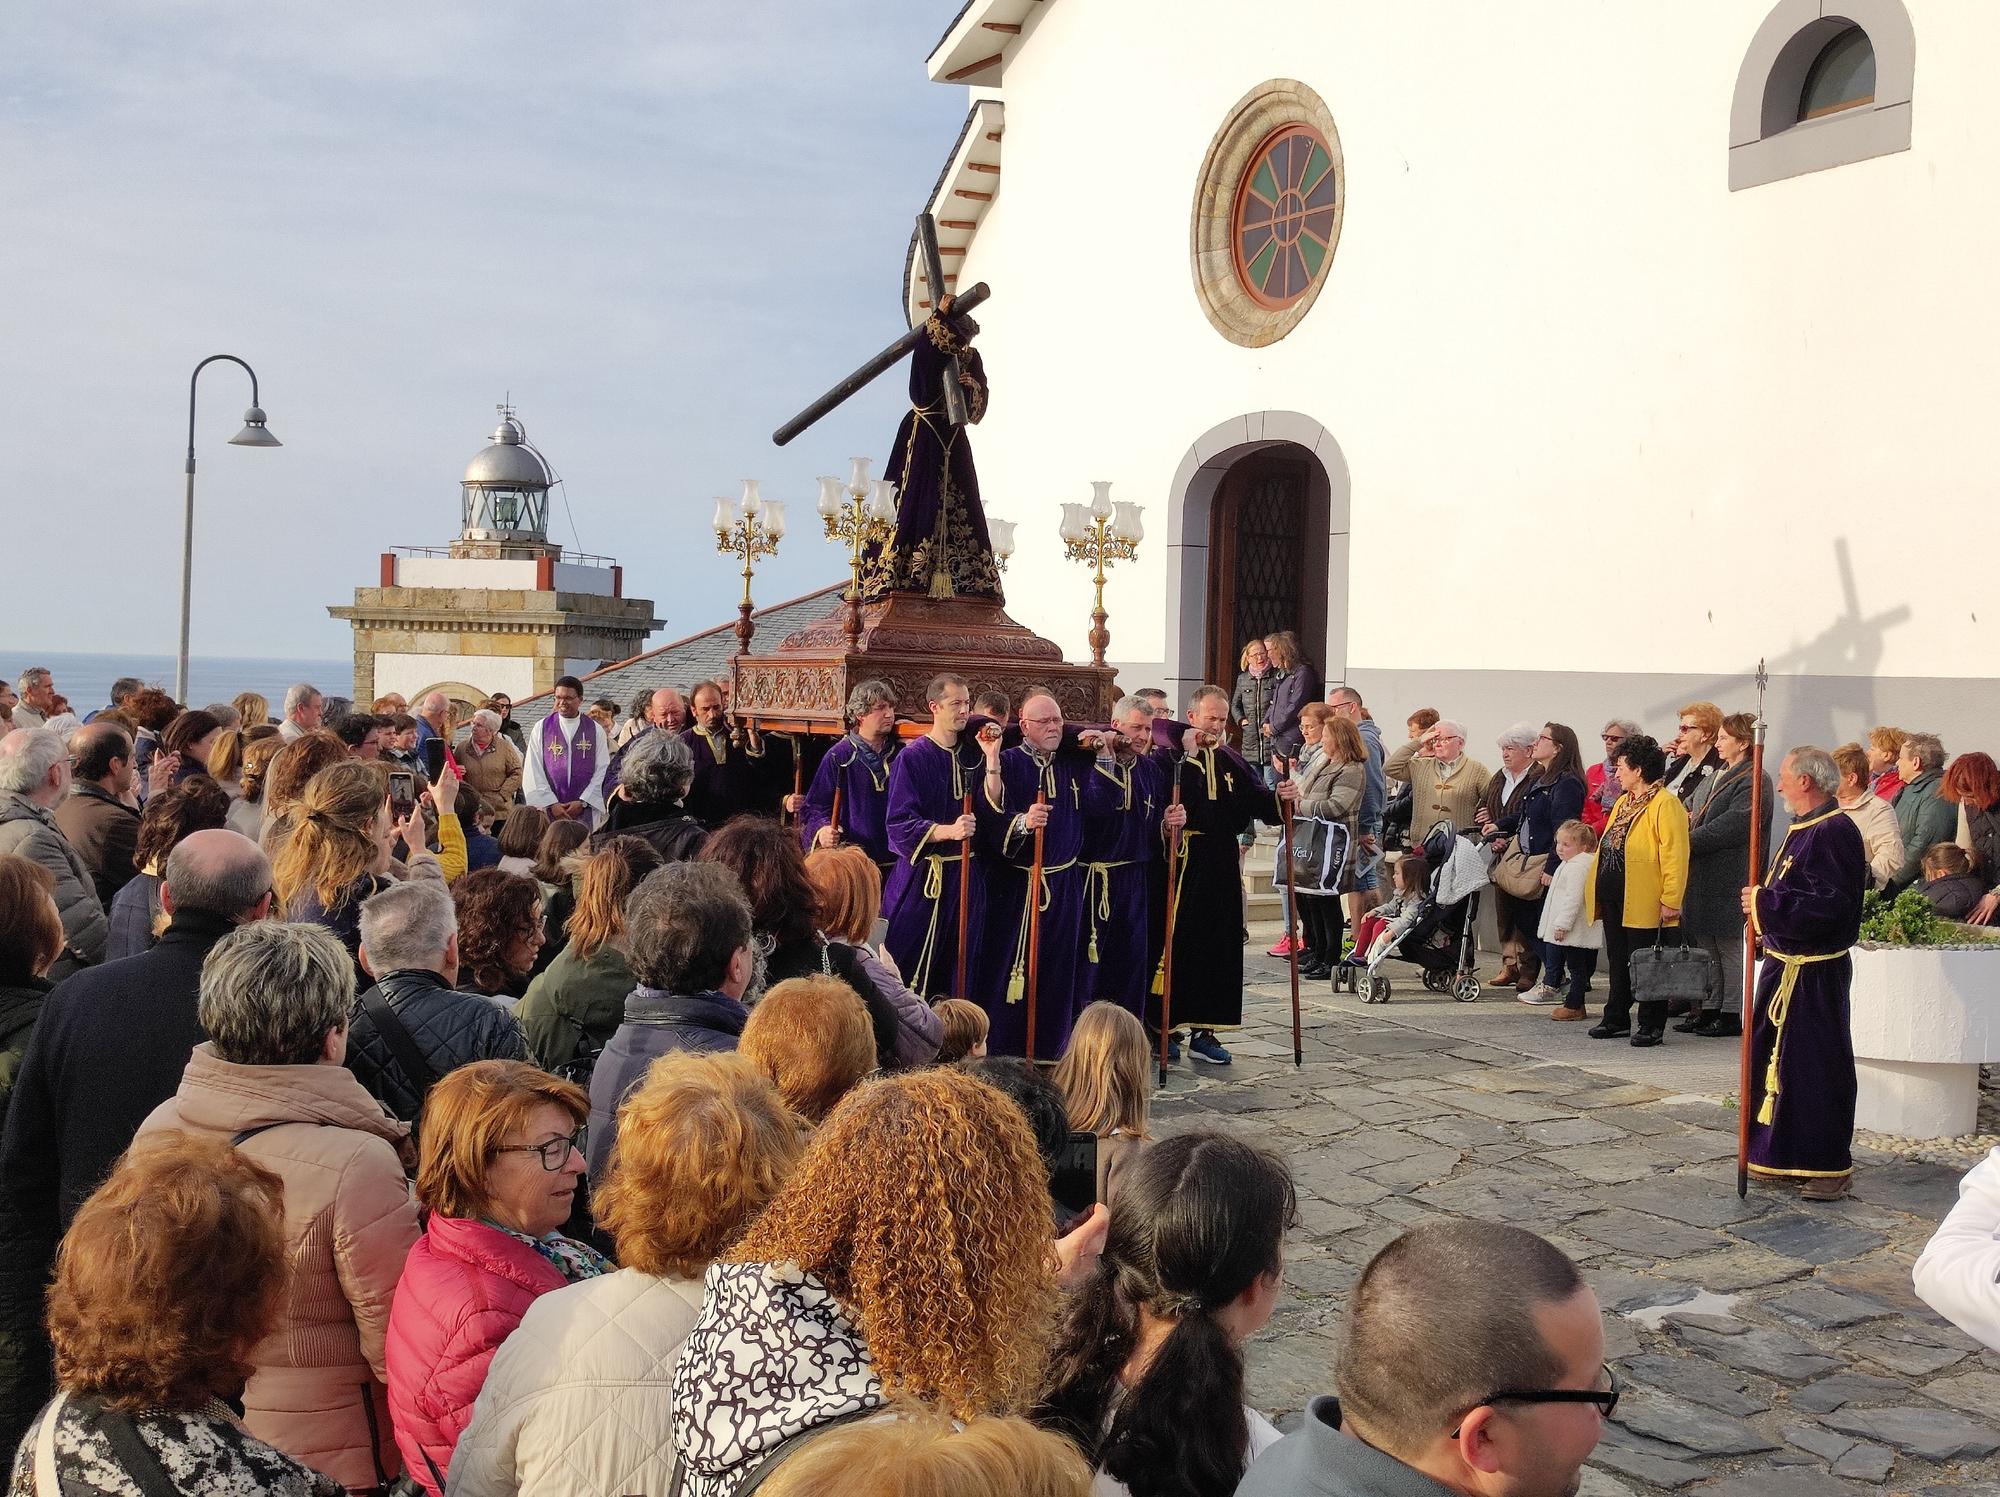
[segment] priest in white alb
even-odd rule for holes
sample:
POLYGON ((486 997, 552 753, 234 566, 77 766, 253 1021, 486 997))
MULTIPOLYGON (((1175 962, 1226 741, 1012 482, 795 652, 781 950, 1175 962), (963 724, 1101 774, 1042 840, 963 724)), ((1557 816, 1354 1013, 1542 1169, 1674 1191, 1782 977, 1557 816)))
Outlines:
POLYGON ((588 827, 605 814, 604 783, 610 752, 602 727, 582 712, 581 681, 566 675, 555 683, 553 695, 556 710, 543 719, 530 738, 523 784, 523 800, 529 805, 544 808, 553 820, 579 820, 588 827))

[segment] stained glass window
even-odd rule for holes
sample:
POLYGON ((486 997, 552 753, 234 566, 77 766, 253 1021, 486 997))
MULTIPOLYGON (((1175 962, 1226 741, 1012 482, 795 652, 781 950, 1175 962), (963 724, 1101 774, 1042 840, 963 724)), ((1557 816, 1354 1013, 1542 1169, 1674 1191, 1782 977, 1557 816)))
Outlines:
POLYGON ((1275 310, 1293 304, 1313 285, 1328 263, 1335 234, 1339 175, 1324 137, 1310 125, 1290 124, 1272 133, 1255 152, 1238 186, 1233 222, 1233 246, 1237 275, 1256 303, 1275 310))

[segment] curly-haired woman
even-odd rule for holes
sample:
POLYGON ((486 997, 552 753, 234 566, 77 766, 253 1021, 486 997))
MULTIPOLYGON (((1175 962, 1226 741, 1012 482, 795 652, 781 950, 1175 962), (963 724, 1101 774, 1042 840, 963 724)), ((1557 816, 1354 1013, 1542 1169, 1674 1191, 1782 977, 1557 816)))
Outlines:
POLYGON ((249 1354, 274 1323, 287 1276, 281 1180, 226 1142, 170 1133, 134 1147, 80 1209, 63 1240, 47 1304, 59 1392, 21 1443, 13 1464, 10 1497, 59 1497, 78 1492, 255 1492, 281 1497, 340 1497, 345 1488, 246 1433, 223 1400, 238 1396, 249 1373, 249 1354))
POLYGON ((598 1222, 616 1240, 621 1268, 613 1273, 567 1286, 537 1299, 496 1354, 452 1470, 452 1491, 490 1495, 561 1491, 585 1497, 668 1491, 671 1483, 671 1380, 676 1357, 700 1310, 706 1268, 789 1178, 802 1149, 796 1120, 751 1063, 735 1054, 680 1052, 659 1060, 621 1109, 619 1136, 593 1204, 598 1222))
POLYGON ((545 935, 542 892, 535 880, 504 872, 496 867, 467 873, 451 885, 457 921, 462 988, 486 995, 510 1010, 524 989, 545 935))
POLYGON ((1282 1277, 1282 1237, 1296 1210, 1292 1181, 1279 1159, 1220 1133, 1190 1133, 1163 1140, 1138 1159, 1124 1180, 1099 1270, 1069 1302, 1056 1350, 1051 1386, 1036 1419, 1069 1435, 1101 1471, 1094 1492, 1142 1497, 1229 1497, 1250 1461, 1280 1438, 1273 1424, 1243 1403, 1243 1343, 1270 1321, 1282 1277))
POLYGON ((999 1090, 960 1071, 936 1068, 867 1082, 846 1099, 819 1130, 797 1170, 726 1259, 707 1270, 704 1303, 673 1380, 673 1441, 690 1497, 723 1497, 765 1462, 779 1442, 904 1397, 956 1419, 1024 1411, 1042 1387, 1059 1251, 1050 1238, 1046 1173, 1025 1115, 999 1090))

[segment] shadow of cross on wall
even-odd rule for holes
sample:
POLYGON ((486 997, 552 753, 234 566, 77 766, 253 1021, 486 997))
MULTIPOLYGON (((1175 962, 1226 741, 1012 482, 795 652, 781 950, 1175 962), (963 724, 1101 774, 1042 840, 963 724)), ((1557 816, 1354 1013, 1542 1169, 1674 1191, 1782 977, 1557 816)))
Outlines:
MULTIPOLYGON (((1816 744, 1829 750, 1850 739, 1859 739, 1881 721, 1875 672, 1884 654, 1884 639, 1888 630, 1909 620, 1913 611, 1904 603, 1867 617, 1863 612, 1847 538, 1835 537, 1833 548, 1844 604, 1842 612, 1810 640, 1766 659, 1772 685, 1764 709, 1769 728, 1766 765, 1775 774, 1779 755, 1797 744, 1816 744)), ((1726 712, 1754 710, 1754 664, 1739 675, 1717 677, 1699 687, 1691 697, 1648 705, 1641 723, 1663 722, 1676 714, 1686 700, 1712 699, 1726 712)))

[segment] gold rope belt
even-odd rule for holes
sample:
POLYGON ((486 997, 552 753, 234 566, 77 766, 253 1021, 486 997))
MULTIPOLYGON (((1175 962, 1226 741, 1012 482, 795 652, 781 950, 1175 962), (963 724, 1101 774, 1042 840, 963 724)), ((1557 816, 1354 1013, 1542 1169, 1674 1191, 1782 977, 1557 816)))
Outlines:
POLYGON ((924 940, 914 967, 914 989, 921 993, 927 988, 936 939, 938 913, 944 890, 944 867, 947 863, 955 865, 963 861, 966 855, 962 852, 951 856, 936 853, 920 854, 928 864, 922 894, 930 905, 930 917, 924 940))
POLYGON ((1111 872, 1115 869, 1133 866, 1133 860, 1091 862, 1086 865, 1086 908, 1091 916, 1087 955, 1088 963, 1095 964, 1099 961, 1098 926, 1112 918, 1111 897, 1111 872))
MULTIPOLYGON (((1169 907, 1174 913, 1176 927, 1178 923, 1178 905, 1189 860, 1192 839, 1203 834, 1195 828, 1182 828, 1176 862, 1170 876, 1169 907)), ((1164 994, 1165 966, 1169 953, 1164 947, 1151 984, 1151 992, 1156 995, 1164 994)))
POLYGON ((1779 1071, 1781 1048, 1791 1001, 1801 968, 1808 964, 1833 960, 1846 955, 1845 951, 1824 954, 1790 955, 1766 950, 1765 956, 1780 963, 1785 969, 1766 1012, 1773 1029, 1773 1040, 1764 1080, 1764 1093, 1755 1119, 1760 1125, 1769 1126, 1774 1122, 1780 1086, 1779 1071))
POLYGON ((1024 895, 1023 917, 1017 937, 1017 948, 1006 993, 1006 1001, 1010 1003, 1022 1002, 1025 996, 1025 971, 1030 921, 1039 896, 1039 910, 1046 911, 1052 899, 1049 876, 1077 866, 1078 860, 1073 858, 1066 863, 1042 868, 1038 888, 1031 871, 1029 888, 1024 895))

